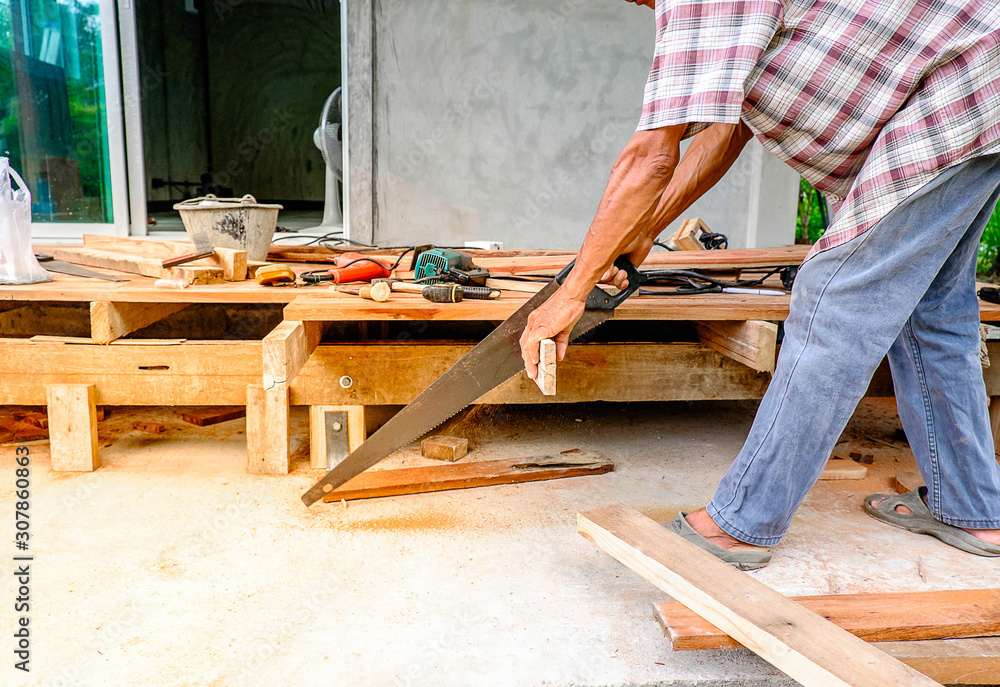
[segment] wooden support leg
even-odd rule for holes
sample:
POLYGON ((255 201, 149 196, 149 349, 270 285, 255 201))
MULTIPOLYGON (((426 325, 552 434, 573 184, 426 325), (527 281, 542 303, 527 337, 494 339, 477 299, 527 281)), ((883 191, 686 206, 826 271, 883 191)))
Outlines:
POLYGON ((322 405, 310 407, 310 449, 311 467, 321 469, 331 469, 351 452, 357 449, 364 442, 366 429, 364 406, 350 405, 322 405), (341 418, 346 418, 345 424, 341 418))
POLYGON ((186 307, 184 303, 139 303, 96 301, 91 304, 91 335, 95 343, 107 344, 121 337, 148 326, 186 307))
POLYGON ((702 344, 752 368, 759 372, 774 372, 776 356, 777 325, 769 322, 757 321, 706 321, 697 323, 697 331, 702 344))
POLYGON ((319 322, 284 321, 264 338, 262 344, 263 383, 259 395, 255 387, 248 388, 248 471, 271 474, 286 474, 289 470, 289 386, 320 341, 326 324, 319 322), (261 424, 255 430, 250 427, 255 423, 252 413, 256 414, 261 424), (251 432, 257 432, 259 440, 251 438, 251 432), (251 404, 259 405, 260 411, 252 409, 251 404))
POLYGON ((96 386, 92 384, 54 384, 47 387, 48 418, 52 467, 54 471, 93 471, 101 465, 98 450, 96 399, 96 386))
POLYGON ((287 474, 290 468, 289 453, 289 409, 287 388, 283 386, 279 389, 265 390, 260 385, 249 385, 247 389, 247 428, 248 472, 258 474, 287 474))

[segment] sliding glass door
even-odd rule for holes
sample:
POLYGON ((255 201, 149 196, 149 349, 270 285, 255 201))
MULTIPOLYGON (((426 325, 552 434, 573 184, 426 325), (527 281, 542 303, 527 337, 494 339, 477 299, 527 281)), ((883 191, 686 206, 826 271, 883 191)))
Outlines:
POLYGON ((33 234, 36 239, 77 240, 83 233, 128 233, 128 211, 116 18, 113 0, 0 0, 0 155, 6 155, 28 185, 32 195, 33 234))

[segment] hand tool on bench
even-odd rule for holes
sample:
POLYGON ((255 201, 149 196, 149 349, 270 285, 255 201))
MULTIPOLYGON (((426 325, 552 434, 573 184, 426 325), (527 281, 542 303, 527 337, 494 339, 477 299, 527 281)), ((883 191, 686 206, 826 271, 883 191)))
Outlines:
POLYGON ((336 285, 330 288, 339 293, 352 294, 370 300, 378 302, 388 302, 391 291, 390 287, 384 281, 372 284, 352 285, 336 285))
MULTIPOLYGON (((449 294, 445 300, 437 300, 444 292, 437 287, 449 288, 457 285, 443 284, 427 285, 405 282, 392 278, 381 278, 373 280, 373 283, 386 283, 394 291, 404 293, 410 293, 422 295, 433 302, 454 302, 449 294)), ((463 286, 461 288, 461 297, 456 300, 464 298, 475 299, 495 299, 500 297, 501 290, 482 286, 463 286)))
MULTIPOLYGON (((574 263, 570 264, 504 322, 376 432, 301 497, 307 507, 331 491, 380 461, 394 451, 410 443, 449 418, 489 391, 503 383, 524 369, 519 341, 529 315, 549 298, 570 273, 574 263)), ((626 272, 629 286, 615 296, 596 286, 587 298, 585 311, 569 337, 572 341, 612 317, 614 309, 639 289, 643 281, 642 274, 623 256, 615 260, 615 265, 626 272)))
POLYGON ((347 254, 338 257, 338 267, 325 270, 319 270, 303 273, 301 276, 306 283, 314 284, 326 281, 332 281, 335 285, 347 282, 370 282, 374 279, 389 277, 392 273, 390 267, 381 261, 358 254, 347 254))
POLYGON ((162 260, 162 267, 169 268, 192 262, 196 260, 213 256, 215 253, 210 241, 203 231, 189 231, 195 247, 195 252, 188 254, 162 260))
POLYGON ((35 254, 36 258, 43 266, 48 271, 77 276, 118 282, 129 281, 129 279, 110 275, 102 274, 74 264, 60 260, 55 260, 52 255, 44 254, 35 254))

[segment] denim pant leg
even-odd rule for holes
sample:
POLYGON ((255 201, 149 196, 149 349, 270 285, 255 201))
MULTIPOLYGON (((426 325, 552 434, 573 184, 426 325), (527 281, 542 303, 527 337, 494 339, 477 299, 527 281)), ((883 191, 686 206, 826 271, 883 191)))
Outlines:
POLYGON ((975 267, 980 237, 991 215, 1000 192, 999 188, 943 267, 909 319, 889 353, 899 414, 919 467, 928 487, 928 504, 935 518, 956 526, 984 529, 1000 528, 1000 464, 996 461, 980 358, 979 309, 975 280, 975 267))
POLYGON ((708 513, 722 529, 740 541, 768 547, 780 541, 802 499, 821 474, 835 444, 864 393, 873 374, 942 268, 1000 187, 1000 155, 981 157, 946 171, 893 210, 867 233, 807 260, 798 273, 777 367, 745 444, 708 505, 708 513))

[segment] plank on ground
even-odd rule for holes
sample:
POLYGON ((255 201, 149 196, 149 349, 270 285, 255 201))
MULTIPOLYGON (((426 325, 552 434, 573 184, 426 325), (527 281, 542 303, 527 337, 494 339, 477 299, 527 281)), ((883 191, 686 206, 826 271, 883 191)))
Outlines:
POLYGON ((372 498, 535 481, 605 473, 613 470, 614 464, 595 453, 582 452, 568 456, 544 456, 507 460, 461 463, 439 466, 383 470, 369 470, 358 475, 322 498, 325 502, 372 498))
POLYGON ((229 406, 225 407, 215 407, 201 408, 181 414, 184 421, 197 426, 205 427, 236 419, 246 417, 246 408, 238 406, 229 406))
POLYGON ((920 687, 940 684, 910 668, 744 573, 740 572, 633 509, 620 506, 611 506, 578 514, 578 531, 608 553, 680 602, 725 631, 745 646, 806 687, 858 687, 872 685, 883 687, 920 687))
POLYGON ((979 685, 996 687, 1000 680, 1000 639, 994 638, 911 641, 880 643, 872 645, 931 678, 945 684, 979 685))
MULTIPOLYGON (((791 597, 794 601, 867 642, 964 638, 1000 635, 1000 589, 981 589, 975 590, 855 594, 791 597)), ((654 603, 656 614, 674 651, 736 648, 741 644, 679 602, 654 603)))
POLYGON ((753 320, 749 321, 707 321, 697 323, 697 330, 701 343, 759 372, 773 372, 775 367, 777 344, 777 325, 767 322, 753 320))
POLYGON ((95 343, 106 344, 159 321, 185 308, 187 304, 177 303, 120 303, 105 301, 96 301, 91 303, 90 311, 91 325, 91 335, 95 343))

